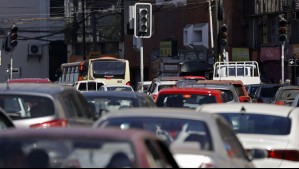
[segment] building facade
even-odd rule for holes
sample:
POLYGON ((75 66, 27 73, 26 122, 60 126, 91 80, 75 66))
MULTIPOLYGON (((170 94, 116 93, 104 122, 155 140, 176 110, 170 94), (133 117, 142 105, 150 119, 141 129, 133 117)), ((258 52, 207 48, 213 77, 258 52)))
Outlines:
POLYGON ((1 42, 1 46, 5 43, 6 36, 12 26, 15 25, 18 27, 18 44, 13 51, 7 52, 2 48, 1 51, 0 82, 4 82, 9 78, 23 78, 34 77, 55 79, 55 70, 59 67, 61 63, 66 61, 66 51, 64 47, 64 9, 60 7, 63 6, 63 2, 56 0, 26 0, 25 4, 23 0, 2 0, 0 6, 1 10, 0 14, 1 30, 0 34, 1 42), (15 69, 11 76, 6 69, 10 66, 15 69))

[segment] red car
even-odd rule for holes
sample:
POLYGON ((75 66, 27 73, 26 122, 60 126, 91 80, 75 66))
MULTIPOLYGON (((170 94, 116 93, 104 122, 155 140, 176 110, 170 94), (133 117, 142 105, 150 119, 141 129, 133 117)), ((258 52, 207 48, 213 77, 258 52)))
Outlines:
POLYGON ((78 128, 49 128, 40 130, 26 129, 11 129, 1 133, 0 138, 0 163, 2 168, 67 168, 179 168, 167 146, 155 135, 150 132, 132 129, 124 130, 108 128, 104 129, 78 128))
POLYGON ((157 101, 156 103, 158 107, 179 107, 195 109, 196 108, 200 105, 202 104, 217 103, 223 103, 222 91, 216 89, 196 88, 165 88, 167 89, 162 89, 158 94, 157 101))

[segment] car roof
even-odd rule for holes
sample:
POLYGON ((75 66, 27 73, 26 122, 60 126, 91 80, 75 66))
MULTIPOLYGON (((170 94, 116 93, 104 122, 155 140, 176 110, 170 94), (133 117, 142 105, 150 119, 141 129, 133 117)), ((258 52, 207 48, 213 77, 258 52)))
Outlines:
POLYGON ((279 88, 279 90, 283 90, 294 89, 299 89, 299 86, 289 85, 291 86, 283 86, 279 88))
POLYGON ((32 138, 36 137, 47 138, 95 138, 119 139, 130 140, 140 139, 146 137, 150 137, 155 138, 155 136, 148 132, 135 129, 124 130, 120 130, 115 128, 96 129, 90 128, 82 128, 84 127, 77 128, 73 127, 75 128, 47 128, 39 130, 27 129, 23 128, 17 129, 8 129, 4 132, 1 133, 0 138, 32 138))
POLYGON ((211 104, 202 105, 199 107, 198 107, 196 111, 202 111, 212 113, 219 113, 223 112, 232 113, 239 113, 243 108, 244 112, 252 112, 256 114, 266 114, 279 116, 288 117, 290 112, 294 109, 294 107, 288 106, 284 106, 272 104, 252 103, 240 103, 220 104, 213 104, 215 103, 211 104))
POLYGON ((199 87, 205 88, 220 89, 229 89, 231 87, 230 84, 203 84, 199 83, 201 84, 195 84, 187 85, 187 87, 197 87, 201 88, 199 87))
POLYGON ((76 91, 76 89, 74 87, 70 86, 63 86, 63 85, 48 83, 50 84, 32 83, 14 83, 10 84, 4 83, 0 83, 0 93, 38 93, 49 94, 53 95, 57 93, 59 93, 65 90, 72 90, 76 91))
POLYGON ((197 82, 197 83, 204 84, 238 84, 243 85, 243 82, 240 80, 203 80, 205 81, 200 80, 198 81, 197 82))
POLYGON ((165 88, 159 91, 159 94, 176 93, 200 93, 213 94, 213 95, 220 94, 221 96, 221 91, 217 89, 201 88, 182 88, 184 87, 180 88, 175 87, 173 88, 165 88))
POLYGON ((7 82, 10 83, 53 83, 47 78, 19 78, 15 79, 8 79, 7 82))
POLYGON ((106 96, 115 97, 132 98, 143 97, 148 96, 144 93, 128 91, 121 91, 123 92, 115 91, 81 91, 81 93, 85 96, 95 97, 96 96, 106 96))
POLYGON ((132 109, 123 109, 106 114, 101 118, 98 120, 107 119, 105 118, 130 117, 150 117, 169 118, 181 118, 193 120, 200 120, 212 118, 213 115, 206 113, 201 112, 197 112, 194 110, 182 108, 136 108, 132 109))

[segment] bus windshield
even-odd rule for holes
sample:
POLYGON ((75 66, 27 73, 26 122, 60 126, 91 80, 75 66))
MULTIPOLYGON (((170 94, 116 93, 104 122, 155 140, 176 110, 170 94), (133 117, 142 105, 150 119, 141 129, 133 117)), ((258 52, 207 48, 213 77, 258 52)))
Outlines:
POLYGON ((94 78, 106 78, 123 79, 125 75, 125 62, 119 61, 113 61, 109 60, 105 61, 103 60, 99 60, 101 61, 94 61, 92 62, 93 68, 93 74, 94 78))

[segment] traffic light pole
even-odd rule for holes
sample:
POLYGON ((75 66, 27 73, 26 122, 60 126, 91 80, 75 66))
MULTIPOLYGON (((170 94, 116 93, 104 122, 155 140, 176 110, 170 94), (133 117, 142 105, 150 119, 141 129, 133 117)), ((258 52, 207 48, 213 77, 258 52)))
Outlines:
POLYGON ((144 68, 143 53, 143 38, 140 38, 140 45, 141 43, 140 50, 140 78, 141 88, 141 92, 143 92, 144 88, 143 89, 144 77, 144 68))
POLYGON ((281 77, 282 75, 281 80, 281 84, 284 84, 284 55, 285 41, 282 41, 282 50, 281 54, 282 52, 281 59, 281 69, 282 67, 281 74, 282 72, 281 77))
POLYGON ((13 58, 11 54, 10 65, 10 71, 9 69, 10 73, 10 79, 14 78, 12 77, 13 71, 13 58))

